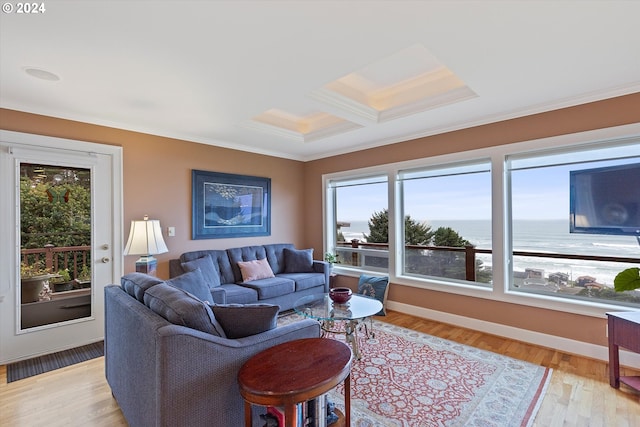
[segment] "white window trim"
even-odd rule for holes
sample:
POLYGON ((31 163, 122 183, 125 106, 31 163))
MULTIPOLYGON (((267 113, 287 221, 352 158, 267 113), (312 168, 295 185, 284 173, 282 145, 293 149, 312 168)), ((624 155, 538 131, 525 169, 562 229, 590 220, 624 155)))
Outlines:
MULTIPOLYGON (((504 161, 506 156, 562 147, 572 148, 606 142, 621 142, 627 139, 640 137, 640 123, 620 126, 519 142, 509 144, 394 163, 322 175, 324 252, 336 244, 330 240, 334 238, 328 229, 329 220, 336 220, 327 216, 328 208, 334 209, 333 201, 327 200, 327 190, 328 181, 339 179, 352 178, 386 174, 388 178, 389 223, 395 225, 389 229, 389 273, 390 282, 407 286, 480 298, 589 316, 604 318, 607 311, 618 310, 634 310, 626 306, 585 301, 512 291, 508 289, 509 277, 504 261, 509 253, 511 244, 505 231, 505 223, 508 216, 508 185, 504 161), (480 158, 490 158, 492 163, 492 250, 494 283, 503 284, 489 289, 475 286, 431 279, 420 279, 401 275, 400 266, 396 261, 401 255, 402 246, 400 224, 395 221, 396 212, 400 212, 402 201, 399 195, 397 176, 399 170, 440 165, 476 160, 480 158)), ((334 264, 334 271, 344 275, 358 277, 364 270, 343 267, 334 264)))

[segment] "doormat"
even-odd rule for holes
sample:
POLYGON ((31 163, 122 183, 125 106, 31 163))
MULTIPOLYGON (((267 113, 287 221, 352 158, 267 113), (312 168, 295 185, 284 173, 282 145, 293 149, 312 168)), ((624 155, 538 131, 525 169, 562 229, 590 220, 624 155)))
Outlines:
POLYGON ((104 356, 104 341, 94 343, 75 348, 16 362, 7 365, 7 384, 15 381, 82 362, 99 357, 104 356))

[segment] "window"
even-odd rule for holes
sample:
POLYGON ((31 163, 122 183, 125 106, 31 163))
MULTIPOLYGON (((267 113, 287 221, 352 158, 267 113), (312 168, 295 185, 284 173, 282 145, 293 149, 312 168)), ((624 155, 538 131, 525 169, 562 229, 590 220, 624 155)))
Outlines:
POLYGON ((328 218, 331 218, 326 227, 328 231, 327 246, 327 251, 336 254, 341 267, 377 271, 387 271, 389 266, 388 235, 388 222, 386 218, 388 210, 388 182, 386 174, 377 176, 346 179, 335 179, 328 182, 327 204, 332 207, 328 218))
POLYGON ((326 176, 326 249, 340 255, 338 270, 341 274, 358 274, 364 271, 387 272, 394 283, 547 308, 599 315, 610 305, 640 308, 640 289, 617 293, 613 288, 613 279, 620 271, 640 265, 640 124, 518 143, 415 160, 326 176), (594 185, 595 176, 614 176, 594 185))
MULTIPOLYGON (((635 291, 619 293, 614 291, 613 282, 617 273, 633 265, 614 260, 621 257, 634 258, 640 253, 640 242, 632 231, 627 235, 616 235, 605 229, 596 229, 583 233, 571 232, 571 200, 576 200, 576 188, 571 192, 570 175, 583 171, 629 171, 619 177, 634 177, 628 180, 613 178, 599 187, 595 176, 587 176, 591 187, 579 192, 589 200, 595 218, 605 214, 604 223, 617 225, 626 230, 625 223, 640 225, 640 178, 635 177, 640 175, 640 164, 640 145, 608 145, 562 152, 552 151, 520 156, 516 155, 507 157, 507 167, 511 183, 512 238, 511 265, 509 289, 518 292, 565 297, 571 299, 604 302, 615 302, 621 305, 640 303, 640 294, 635 291)), ((583 219, 583 225, 588 225, 591 219, 583 219)))
POLYGON ((491 259, 491 165, 487 159, 476 163, 458 164, 439 167, 402 170, 399 174, 399 182, 401 193, 404 233, 402 274, 417 277, 432 277, 450 279, 457 282, 462 281, 488 287, 492 282, 491 259))

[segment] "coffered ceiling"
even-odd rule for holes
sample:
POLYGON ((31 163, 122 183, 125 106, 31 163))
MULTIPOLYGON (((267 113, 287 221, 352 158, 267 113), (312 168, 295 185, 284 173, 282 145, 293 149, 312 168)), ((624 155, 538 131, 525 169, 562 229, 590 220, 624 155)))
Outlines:
POLYGON ((38 13, 25 14, 5 9, 0 18, 0 107, 300 160, 309 160, 640 91, 640 1, 115 1, 48 1, 38 13))

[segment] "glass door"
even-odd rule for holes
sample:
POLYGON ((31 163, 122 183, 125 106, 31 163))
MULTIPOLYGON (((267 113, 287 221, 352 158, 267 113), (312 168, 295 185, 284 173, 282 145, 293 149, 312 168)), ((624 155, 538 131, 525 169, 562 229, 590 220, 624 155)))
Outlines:
POLYGON ((122 274, 122 221, 121 148, 112 146, 4 131, 0 131, 0 233, 0 263, 0 365, 99 341, 104 338, 104 285, 117 282, 122 274))
POLYGON ((91 273, 91 170, 87 168, 24 162, 19 165, 20 193, 19 201, 20 221, 20 330, 68 321, 91 317, 91 273))

